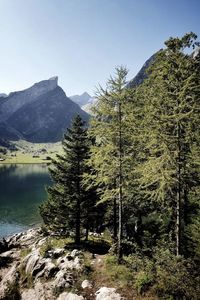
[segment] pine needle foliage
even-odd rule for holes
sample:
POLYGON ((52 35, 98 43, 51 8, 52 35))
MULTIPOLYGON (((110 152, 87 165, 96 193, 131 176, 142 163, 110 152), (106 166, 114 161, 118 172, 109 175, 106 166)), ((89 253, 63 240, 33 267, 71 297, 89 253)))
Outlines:
POLYGON ((64 136, 63 143, 63 155, 57 155, 57 159, 53 160, 49 170, 54 184, 48 188, 48 200, 40 208, 41 214, 46 225, 53 230, 57 230, 65 232, 73 231, 75 235, 75 242, 80 244, 81 231, 82 225, 89 226, 88 221, 92 222, 90 210, 94 209, 95 201, 94 191, 90 190, 86 191, 82 183, 82 175, 87 169, 85 159, 89 157, 89 140, 87 136, 87 129, 79 114, 73 121, 71 127, 64 136))

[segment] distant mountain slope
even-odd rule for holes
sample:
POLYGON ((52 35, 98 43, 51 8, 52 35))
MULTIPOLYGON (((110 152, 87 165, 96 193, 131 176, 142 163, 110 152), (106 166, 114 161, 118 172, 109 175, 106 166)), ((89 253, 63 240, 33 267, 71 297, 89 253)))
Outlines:
POLYGON ((65 132, 67 127, 70 127, 71 121, 74 116, 78 113, 87 122, 90 116, 85 112, 75 103, 67 97, 61 87, 60 88, 57 83, 58 79, 59 78, 55 77, 48 79, 35 84, 31 87, 25 90, 9 94, 8 96, 0 101, 0 136, 5 139, 12 140, 24 139, 33 142, 55 142, 61 140, 64 132, 65 132))
POLYGON ((78 95, 74 95, 69 97, 70 99, 76 103, 81 107, 87 104, 88 104, 88 103, 92 97, 86 92, 82 93, 84 94, 78 95))
POLYGON ((157 53, 156 53, 152 55, 144 64, 140 70, 134 78, 128 82, 127 87, 132 88, 136 87, 141 84, 144 80, 145 79, 146 79, 148 75, 147 74, 147 70, 153 62, 157 53))
POLYGON ((86 113, 91 114, 92 114, 92 111, 91 111, 93 104, 94 106, 97 100, 95 97, 91 97, 87 92, 85 92, 81 95, 78 95, 70 96, 70 99, 79 105, 83 111, 84 110, 86 113))

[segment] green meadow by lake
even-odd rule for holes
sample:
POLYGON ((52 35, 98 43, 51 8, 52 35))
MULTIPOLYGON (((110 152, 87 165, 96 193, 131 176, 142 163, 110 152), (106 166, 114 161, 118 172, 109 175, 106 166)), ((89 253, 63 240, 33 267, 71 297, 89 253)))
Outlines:
POLYGON ((41 222, 41 219, 38 211, 38 207, 40 203, 46 199, 47 195, 45 190, 45 186, 48 186, 51 182, 48 172, 48 169, 46 165, 38 164, 19 164, 17 165, 0 165, 0 238, 7 236, 11 234, 19 232, 41 222))

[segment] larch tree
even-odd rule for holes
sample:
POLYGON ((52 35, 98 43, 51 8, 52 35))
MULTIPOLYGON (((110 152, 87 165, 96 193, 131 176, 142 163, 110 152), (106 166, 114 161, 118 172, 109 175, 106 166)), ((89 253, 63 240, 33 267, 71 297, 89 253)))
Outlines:
POLYGON ((122 255, 123 218, 123 207, 126 197, 126 176, 130 167, 128 162, 129 158, 128 153, 129 133, 126 126, 127 118, 126 119, 127 106, 130 101, 132 101, 132 91, 125 88, 126 84, 127 69, 123 67, 116 68, 116 75, 108 80, 106 89, 100 88, 97 95, 97 103, 94 108, 94 117, 91 122, 89 132, 90 136, 95 139, 95 143, 91 148, 91 155, 88 163, 95 171, 84 179, 88 182, 97 184, 100 197, 100 202, 109 202, 113 203, 114 235, 117 233, 117 242, 118 262, 120 262, 122 255), (118 223, 118 230, 116 230, 116 226, 118 223))
POLYGON ((165 42, 166 48, 159 52, 153 65, 150 70, 149 78, 145 82, 143 87, 145 102, 144 109, 145 113, 143 122, 144 128, 143 135, 146 139, 145 151, 147 156, 145 161, 138 167, 141 175, 140 182, 141 186, 151 198, 161 202, 171 210, 172 225, 175 233, 176 253, 177 256, 183 253, 182 240, 183 242, 184 224, 186 221, 187 205, 189 193, 197 183, 199 177, 194 170, 197 163, 197 152, 194 156, 194 149, 199 142, 199 104, 200 82, 199 56, 194 57, 186 51, 188 48, 194 50, 199 44, 195 42, 197 37, 194 33, 190 33, 180 38, 171 38, 165 42))

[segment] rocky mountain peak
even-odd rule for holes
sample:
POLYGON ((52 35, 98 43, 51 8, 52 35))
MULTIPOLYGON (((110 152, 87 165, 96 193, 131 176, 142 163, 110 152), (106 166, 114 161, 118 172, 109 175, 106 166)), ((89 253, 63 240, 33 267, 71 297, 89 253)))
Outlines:
POLYGON ((29 92, 34 94, 34 96, 39 96, 50 91, 55 89, 58 85, 58 77, 56 76, 54 77, 52 77, 47 80, 44 80, 36 83, 30 88, 28 89, 31 91, 29 92))
POLYGON ((4 98, 7 97, 7 94, 3 93, 0 93, 0 98, 4 98))
POLYGON ((58 87, 58 77, 56 76, 49 79, 40 81, 36 83, 32 86, 31 87, 21 91, 11 93, 5 98, 6 100, 1 106, 1 107, 0 111, 3 112, 0 117, 0 121, 4 121, 10 117, 13 113, 19 109, 24 105, 26 105, 32 102, 37 98, 50 92, 54 90, 58 87))
POLYGON ((89 99, 92 97, 86 92, 85 92, 80 96, 87 97, 89 99))

